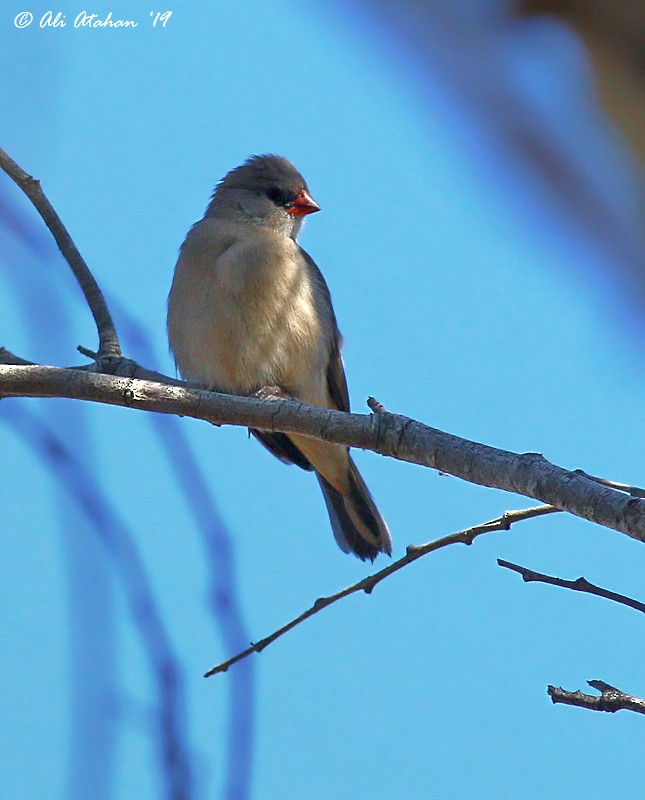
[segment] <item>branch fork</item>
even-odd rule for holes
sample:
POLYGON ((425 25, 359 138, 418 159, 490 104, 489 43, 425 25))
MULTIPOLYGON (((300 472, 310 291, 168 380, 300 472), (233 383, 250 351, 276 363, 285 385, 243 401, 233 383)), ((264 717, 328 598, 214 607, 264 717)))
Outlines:
MULTIPOLYGON (((330 596, 317 598, 310 608, 273 633, 209 671, 206 676, 225 671, 234 663, 262 650, 297 625, 332 604, 358 591, 370 594, 380 582, 421 557, 454 543, 472 544, 476 537, 493 531, 508 530, 515 522, 563 510, 645 542, 645 490, 593 476, 581 470, 570 471, 550 463, 539 453, 516 454, 457 437, 403 416, 390 413, 376 398, 369 397, 370 417, 321 409, 282 399, 243 398, 208 391, 144 368, 123 356, 114 324, 102 292, 68 232, 37 181, 0 149, 0 165, 31 201, 45 223, 77 279, 94 318, 99 340, 97 353, 83 346, 77 349, 94 363, 82 367, 62 368, 35 365, 0 347, 0 397, 65 397, 201 419, 216 425, 229 424, 308 436, 368 450, 450 474, 470 482, 531 497, 545 504, 532 508, 504 513, 501 517, 419 546, 410 544, 402 558, 374 574, 330 596)), ((630 710, 645 714, 645 702, 597 679, 588 684, 602 693, 599 697, 548 686, 551 701, 605 711, 630 710)), ((499 559, 500 566, 519 573, 525 581, 537 581, 597 595, 645 612, 645 604, 591 584, 584 578, 571 581, 547 576, 499 559)))

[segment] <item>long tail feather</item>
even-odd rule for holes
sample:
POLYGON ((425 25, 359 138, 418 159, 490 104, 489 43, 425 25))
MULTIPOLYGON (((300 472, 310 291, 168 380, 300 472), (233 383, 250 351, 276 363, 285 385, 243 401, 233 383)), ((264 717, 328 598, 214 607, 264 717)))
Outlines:
POLYGON ((349 462, 349 490, 345 493, 341 493, 328 482, 320 473, 316 473, 326 504, 336 542, 344 552, 352 552, 362 560, 370 559, 372 562, 381 551, 391 555, 392 547, 391 538, 386 524, 381 516, 371 495, 355 464, 350 457, 349 462))

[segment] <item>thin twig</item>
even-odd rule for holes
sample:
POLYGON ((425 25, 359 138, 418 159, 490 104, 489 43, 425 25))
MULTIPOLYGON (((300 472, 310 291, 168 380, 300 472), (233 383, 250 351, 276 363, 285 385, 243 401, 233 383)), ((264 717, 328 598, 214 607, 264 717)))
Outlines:
POLYGON ((7 349, 0 346, 0 364, 19 366, 35 366, 34 362, 29 361, 14 354, 7 349))
MULTIPOLYGON (((115 357, 107 361, 97 361, 98 354, 82 346, 75 348, 82 354, 94 360, 89 364, 68 367, 63 369, 75 372, 109 375, 124 378, 135 378, 143 380, 156 382, 163 385, 197 389, 202 389, 201 385, 196 383, 174 378, 147 368, 124 356, 115 357)), ((0 345, 0 365, 15 366, 26 366, 37 367, 41 365, 18 356, 6 348, 0 345)), ((2 396, 0 388, 0 397, 2 396)))
POLYGON ((39 182, 23 170, 5 151, 0 148, 0 166, 12 179, 31 201, 52 234, 63 256, 71 268, 81 288, 93 315, 99 335, 99 359, 108 359, 121 356, 121 350, 113 321, 102 292, 66 228, 43 191, 39 182))
POLYGON ((641 714, 645 714, 645 700, 629 695, 605 682, 600 680, 591 680, 586 683, 601 692, 601 696, 588 695, 578 690, 574 692, 550 685, 547 688, 547 692, 554 704, 563 704, 575 706, 591 710, 608 712, 612 713, 621 710, 628 710, 641 714))
MULTIPOLYGON (((547 691, 553 702, 576 706, 597 711, 614 712, 620 710, 629 710, 645 715, 645 700, 634 697, 600 680, 590 680, 587 684, 601 692, 600 696, 587 695, 580 691, 571 692, 549 684, 547 691)), ((645 604, 627 596, 616 593, 593 584, 581 577, 576 580, 568 580, 540 573, 498 558, 498 565, 520 574, 525 582, 540 582, 598 596, 629 607, 645 614, 645 604)))
POLYGON ((632 608, 645 614, 645 603, 593 584, 582 577, 575 580, 569 580, 540 573, 498 558, 497 563, 502 567, 520 574, 525 582, 540 582, 580 592, 592 594, 632 608))
POLYGON ((379 414, 384 414, 388 413, 388 412, 384 405, 374 397, 370 396, 367 400, 367 405, 374 413, 379 414))
POLYGON ((634 497, 641 498, 645 498, 645 489, 614 481, 595 476, 588 473, 581 469, 575 469, 575 473, 604 486, 620 491, 624 492, 634 497))
POLYGON ((423 556, 453 544, 461 543, 468 545, 472 544, 475 538, 483 534, 496 531, 507 530, 516 522, 556 512, 559 510, 551 506, 542 505, 526 509, 505 512, 501 517, 449 535, 419 546, 408 545, 405 556, 376 573, 330 596, 318 598, 311 607, 279 629, 236 655, 209 670, 204 677, 227 671, 232 665, 254 653, 259 653, 276 640, 298 625, 327 607, 352 594, 362 591, 369 595, 381 581, 423 556))

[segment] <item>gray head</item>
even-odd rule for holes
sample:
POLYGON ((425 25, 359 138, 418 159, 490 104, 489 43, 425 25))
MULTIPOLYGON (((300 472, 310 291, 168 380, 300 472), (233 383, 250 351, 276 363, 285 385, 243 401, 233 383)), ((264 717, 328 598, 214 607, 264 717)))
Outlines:
POLYGON ((250 157, 245 163, 229 172, 218 184, 206 212, 206 216, 226 217, 235 220, 243 220, 259 225, 267 226, 295 239, 306 215, 321 210, 310 195, 305 179, 288 160, 275 154, 250 157))

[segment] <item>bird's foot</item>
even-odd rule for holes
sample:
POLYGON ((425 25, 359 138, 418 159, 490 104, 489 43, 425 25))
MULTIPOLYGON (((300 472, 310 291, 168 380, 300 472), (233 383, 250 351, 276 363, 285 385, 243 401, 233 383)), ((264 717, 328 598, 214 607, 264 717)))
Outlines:
POLYGON ((252 396, 261 400, 284 399, 292 399, 292 396, 286 390, 281 387, 273 385, 275 386, 265 386, 252 393, 252 396))

